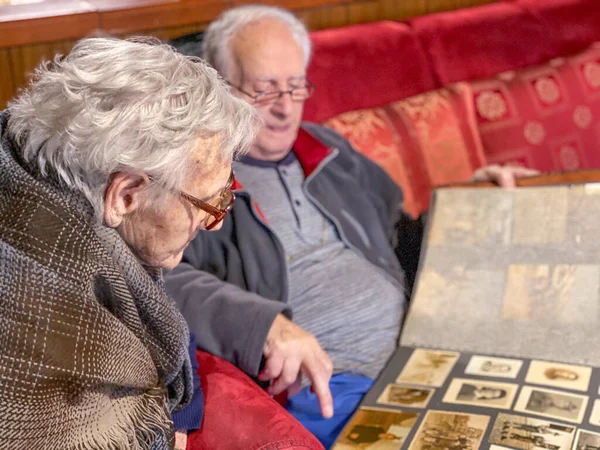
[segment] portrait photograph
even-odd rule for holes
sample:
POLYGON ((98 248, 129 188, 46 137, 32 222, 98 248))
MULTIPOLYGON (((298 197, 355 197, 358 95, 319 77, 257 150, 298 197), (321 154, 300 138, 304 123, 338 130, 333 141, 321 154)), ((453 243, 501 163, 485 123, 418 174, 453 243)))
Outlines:
POLYGON ((376 403, 416 408, 425 408, 436 389, 421 387, 398 385, 400 384, 388 384, 378 399, 376 403))
POLYGON ((474 355, 471 358, 465 370, 465 374, 471 375, 491 377, 515 379, 518 375, 524 362, 517 359, 500 358, 474 355))
POLYGON ((381 450, 397 450, 401 448, 418 417, 418 412, 405 412, 381 408, 361 407, 346 425, 332 448, 334 450, 376 449, 381 450))
POLYGON ((563 364, 544 361, 537 361, 535 360, 531 362, 525 379, 526 383, 546 385, 548 386, 585 392, 588 390, 592 371, 591 367, 563 364))
POLYGON ((455 378, 451 382, 443 398, 443 402, 447 403, 471 405, 476 406, 503 409, 510 409, 517 393, 518 388, 518 384, 484 381, 471 379, 455 378))
POLYGON ((577 432, 576 442, 572 450, 596 450, 600 449, 600 434, 593 432, 581 429, 580 428, 577 432))
POLYGON ((514 409, 521 412, 544 416, 575 423, 581 423, 588 403, 588 397, 559 391, 528 386, 524 386, 522 389, 514 409))
POLYGON ((576 427, 534 418, 511 414, 499 413, 493 425, 489 438, 489 442, 498 445, 525 450, 532 450, 536 447, 543 449, 544 448, 551 450, 570 450, 575 436, 576 427))
POLYGON ((395 381, 399 383, 414 384, 435 387, 441 387, 445 382, 460 355, 458 352, 451 352, 421 349, 415 349, 395 381))
POLYGON ((432 410, 428 411, 415 436, 409 445, 409 450, 430 450, 437 449, 470 450, 479 448, 484 435, 490 420, 489 416, 481 415, 449 412, 432 410))

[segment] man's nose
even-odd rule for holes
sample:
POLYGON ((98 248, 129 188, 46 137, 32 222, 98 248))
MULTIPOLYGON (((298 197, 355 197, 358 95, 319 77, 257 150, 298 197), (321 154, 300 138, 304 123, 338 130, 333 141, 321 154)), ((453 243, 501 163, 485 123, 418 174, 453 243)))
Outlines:
POLYGON ((272 108, 273 111, 278 114, 287 116, 291 114, 293 103, 290 92, 282 92, 279 98, 273 103, 272 108))

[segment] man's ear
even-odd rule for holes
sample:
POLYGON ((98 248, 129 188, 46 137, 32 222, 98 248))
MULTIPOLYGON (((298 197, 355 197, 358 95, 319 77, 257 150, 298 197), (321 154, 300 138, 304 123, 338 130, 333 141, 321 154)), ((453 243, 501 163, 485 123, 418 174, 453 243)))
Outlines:
POLYGON ((112 228, 118 227, 126 215, 130 214, 141 206, 142 201, 143 191, 148 188, 149 181, 148 177, 143 174, 128 172, 119 172, 112 177, 105 191, 104 200, 104 220, 107 225, 112 228))

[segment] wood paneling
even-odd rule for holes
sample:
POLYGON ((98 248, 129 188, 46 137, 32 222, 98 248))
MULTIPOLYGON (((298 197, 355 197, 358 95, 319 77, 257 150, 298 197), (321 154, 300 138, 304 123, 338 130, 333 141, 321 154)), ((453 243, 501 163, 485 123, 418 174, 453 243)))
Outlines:
POLYGON ((374 0, 376 1, 368 1, 354 2, 349 5, 348 18, 349 16, 349 23, 353 24, 378 21, 384 18, 381 2, 374 0))
MULTIPOLYGON (((44 0, 40 4, 0 6, 0 110, 18 89, 27 83, 29 75, 42 59, 50 59, 57 53, 67 54, 78 38, 92 35, 99 30, 106 33, 121 36, 136 34, 151 34, 163 39, 170 39, 205 29, 208 23, 227 8, 237 5, 255 3, 255 0, 44 0)), ((488 3, 497 0, 261 0, 261 2, 293 9, 300 18, 313 30, 381 20, 405 20, 422 14, 488 3)))
POLYGON ((331 6, 320 8, 310 9, 296 12, 297 14, 303 21, 310 30, 317 30, 327 28, 344 26, 349 24, 348 15, 348 10, 346 6, 337 5, 339 6, 331 6))
POLYGON ((142 8, 129 9, 100 12, 100 28, 110 34, 119 35, 130 33, 142 30, 151 30, 178 27, 210 21, 230 6, 228 0, 205 0, 201 2, 178 2, 170 4, 155 5, 142 8))

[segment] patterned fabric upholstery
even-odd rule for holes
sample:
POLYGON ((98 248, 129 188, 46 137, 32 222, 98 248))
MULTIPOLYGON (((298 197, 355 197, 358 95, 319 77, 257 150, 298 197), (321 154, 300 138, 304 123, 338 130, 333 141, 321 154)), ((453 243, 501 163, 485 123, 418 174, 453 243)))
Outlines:
POLYGON ((406 211, 415 216, 427 209, 432 187, 458 181, 467 181, 472 175, 473 171, 485 163, 475 124, 473 112, 469 113, 469 105, 467 101, 471 96, 468 85, 458 84, 446 89, 442 89, 388 104, 382 107, 348 112, 328 120, 325 124, 348 138, 355 148, 380 165, 404 190, 406 211))
POLYGON ((600 45, 596 45, 573 57, 554 59, 547 64, 518 71, 504 72, 493 78, 471 82, 471 101, 476 112, 476 118, 488 163, 516 164, 535 168, 544 171, 600 167, 600 57, 600 45))

